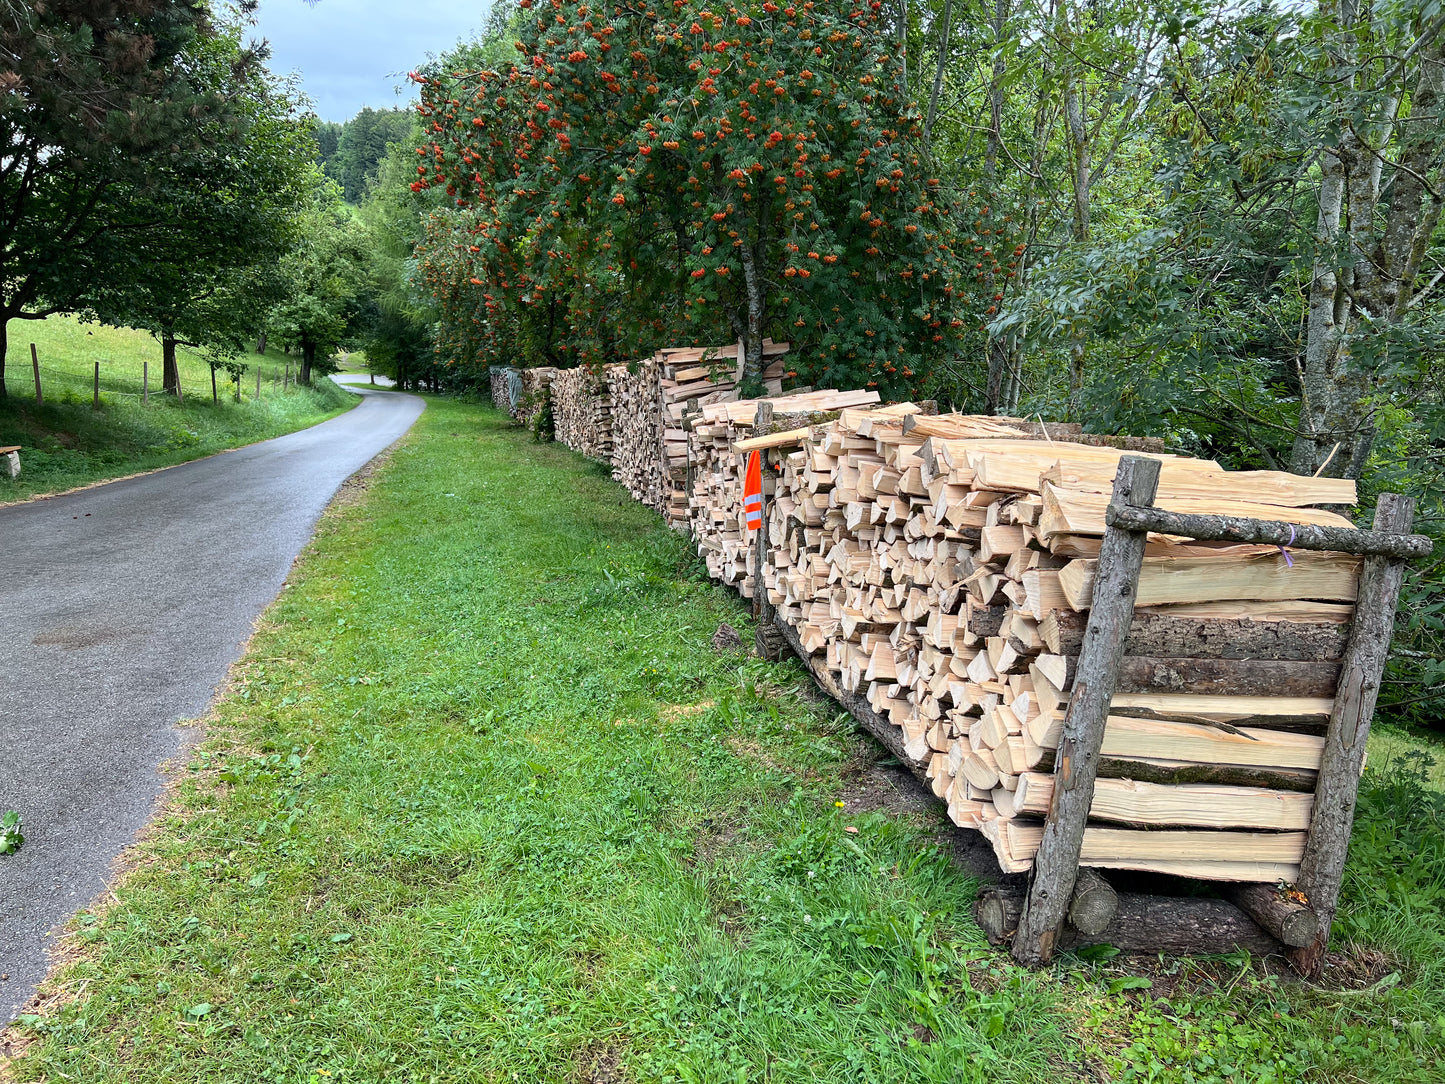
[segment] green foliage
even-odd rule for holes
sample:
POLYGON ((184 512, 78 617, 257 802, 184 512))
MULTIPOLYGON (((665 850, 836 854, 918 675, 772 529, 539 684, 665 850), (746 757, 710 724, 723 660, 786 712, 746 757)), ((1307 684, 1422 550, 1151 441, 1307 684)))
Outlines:
POLYGON ((0 856, 16 853, 24 843, 23 826, 22 819, 18 813, 12 810, 7 810, 0 818, 0 856))
POLYGON ((343 196, 349 203, 360 204, 377 178, 381 164, 395 147, 415 144, 413 136, 415 120, 412 110, 397 108, 378 111, 365 106, 357 115, 340 126, 333 157, 323 160, 323 170, 341 185, 343 196))
POLYGON ((476 68, 477 49, 445 58, 418 76, 430 144, 421 148, 413 188, 443 187, 456 206, 432 216, 421 268, 443 317, 441 349, 467 364, 516 358, 569 365, 636 356, 666 343, 742 340, 750 376, 758 376, 764 335, 804 343, 802 377, 824 384, 876 385, 889 394, 909 390, 989 311, 988 283, 1013 252, 1007 224, 980 199, 944 183, 921 148, 918 118, 900 95, 902 65, 874 5, 847 12, 830 4, 780 8, 769 1, 713 11, 687 2, 667 10, 552 6, 517 22, 519 59, 494 70, 476 68))
POLYGON ((313 372, 333 372, 330 356, 338 347, 357 340, 367 288, 368 240, 364 226, 341 200, 335 185, 318 177, 313 182, 310 203, 298 222, 299 239, 278 268, 284 283, 284 300, 272 308, 266 325, 280 340, 301 350, 301 383, 310 384, 313 372))
POLYGON ((227 58, 237 77, 223 88, 192 75, 217 39, 208 8, 200 3, 126 1, 117 3, 7 4, 0 25, 0 53, 5 59, 0 78, 0 141, 7 149, 6 166, 0 173, 0 255, 6 272, 0 279, 0 326, 14 318, 88 309, 137 238, 133 206, 165 189, 205 187, 215 136, 237 122, 236 88, 247 85, 243 75, 261 61, 249 50, 227 58))
POLYGON ((213 351, 222 366, 262 327, 266 311, 286 285, 275 266, 294 243, 301 214, 308 200, 311 175, 306 163, 307 131, 294 96, 261 66, 247 62, 239 27, 230 27, 194 46, 187 72, 195 86, 231 103, 228 115, 200 124, 201 147, 181 171, 160 167, 149 171, 143 184, 128 185, 110 197, 123 205, 125 244, 109 249, 110 265, 94 269, 104 282, 94 290, 85 311, 108 324, 146 328, 158 337, 213 351))

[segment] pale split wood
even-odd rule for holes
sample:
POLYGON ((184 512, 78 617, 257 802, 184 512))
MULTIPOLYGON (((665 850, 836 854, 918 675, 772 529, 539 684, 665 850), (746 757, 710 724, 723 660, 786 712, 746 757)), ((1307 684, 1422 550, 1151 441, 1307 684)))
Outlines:
MULTIPOLYGON (((1022 963, 1036 966, 1050 960, 1075 882, 1086 821, 1092 803, 1099 756, 1104 739, 1109 706, 1135 604, 1135 594, 1145 542, 1143 534, 1112 531, 1106 534, 1096 574, 1097 590, 1094 597, 1074 689, 1058 750, 1055 787, 1025 910, 1012 953, 1022 963)), ((1119 504, 1149 505, 1153 500, 1160 472, 1159 461, 1130 455, 1119 462, 1113 496, 1119 504)))

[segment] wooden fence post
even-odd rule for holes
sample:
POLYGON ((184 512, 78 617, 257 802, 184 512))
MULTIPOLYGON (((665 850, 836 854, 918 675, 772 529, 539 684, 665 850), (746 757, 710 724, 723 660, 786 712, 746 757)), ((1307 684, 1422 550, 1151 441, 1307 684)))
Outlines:
POLYGON ((210 369, 211 382, 213 395, 213 405, 218 404, 218 397, 216 371, 216 366, 212 365, 210 369))
POLYGON ((37 406, 43 405, 43 398, 39 363, 38 358, 37 348, 35 343, 31 343, 30 346, 35 385, 35 397, 37 406))
POLYGON ((99 410, 100 406, 100 361, 94 363, 93 403, 93 409, 99 410))
MULTIPOLYGON (((1013 942, 1012 954, 1020 963, 1036 967, 1051 959, 1075 886, 1084 831, 1092 801, 1105 727, 1132 618, 1147 533, 1108 528, 1101 544, 1092 602, 1056 757, 1055 783, 1041 843, 1034 862, 1028 899, 1013 942)), ((1157 488, 1160 466, 1159 460, 1127 455, 1119 460, 1111 504, 1152 506, 1157 488)))
MULTIPOLYGON (((1328 726, 1309 832, 1302 860, 1298 884, 1318 918, 1318 928, 1311 944, 1290 951, 1291 962, 1302 975, 1317 979, 1322 973, 1332 922, 1336 912, 1370 727, 1388 654, 1406 561, 1400 556, 1374 555, 1365 557, 1354 617, 1341 669, 1339 685, 1328 726)), ((1376 532, 1408 533, 1413 525, 1414 499, 1385 492, 1378 500, 1373 527, 1376 532)))
POLYGON ((256 385, 255 398, 258 402, 261 397, 261 368, 258 362, 256 369, 256 385))
POLYGON ((148 406, 148 361, 143 361, 143 406, 148 406))

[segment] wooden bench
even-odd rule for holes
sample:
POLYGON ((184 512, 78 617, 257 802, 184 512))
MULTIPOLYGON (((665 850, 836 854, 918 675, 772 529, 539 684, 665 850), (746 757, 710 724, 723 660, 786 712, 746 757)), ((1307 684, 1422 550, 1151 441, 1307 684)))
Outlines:
POLYGON ((4 458, 4 470, 11 479, 18 477, 21 471, 19 453, 22 446, 0 446, 0 457, 4 458))

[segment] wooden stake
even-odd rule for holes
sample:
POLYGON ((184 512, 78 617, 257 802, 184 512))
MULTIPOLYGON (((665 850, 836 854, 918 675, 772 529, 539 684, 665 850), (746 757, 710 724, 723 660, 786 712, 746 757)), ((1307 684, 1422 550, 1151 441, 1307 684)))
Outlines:
POLYGON ((148 406, 148 361, 143 361, 143 406, 148 406))
POLYGON ((261 397, 261 381, 262 377, 260 364, 258 362, 256 369, 256 385, 255 398, 258 402, 261 397))
POLYGON ((35 384, 35 396, 37 406, 43 405, 43 398, 39 365, 36 344, 32 343, 30 345, 35 384))
MULTIPOLYGON (((1036 967, 1051 959, 1076 882, 1084 830, 1092 800, 1105 726, 1132 616, 1147 534, 1109 528, 1104 536, 1096 572, 1093 599, 1071 699, 1063 723, 1063 734, 1057 755, 1054 794, 1034 866, 1027 904, 1011 952, 1020 963, 1036 967)), ((1160 467, 1158 460, 1126 455, 1119 462, 1111 503, 1149 507, 1156 493, 1160 467)))
POLYGON ((100 408, 100 397, 99 393, 100 375, 100 362, 96 361, 94 365, 93 404, 93 408, 97 410, 100 408))
MULTIPOLYGON (((1332 920, 1336 911, 1370 727, 1387 658, 1405 566, 1403 556, 1370 556, 1365 559, 1354 620, 1342 665, 1341 681, 1329 722, 1310 829, 1298 883, 1320 921, 1312 943, 1290 952, 1291 962, 1302 975, 1317 979, 1322 973, 1332 920)), ((1414 499, 1386 492, 1379 497, 1373 527, 1375 532, 1406 534, 1413 524, 1414 499)))
POLYGON ((213 396, 213 404, 218 404, 218 398, 216 372, 216 368, 213 364, 210 371, 213 396))

